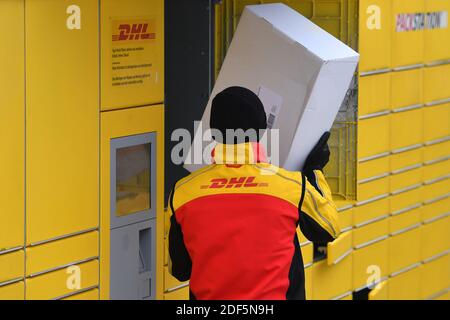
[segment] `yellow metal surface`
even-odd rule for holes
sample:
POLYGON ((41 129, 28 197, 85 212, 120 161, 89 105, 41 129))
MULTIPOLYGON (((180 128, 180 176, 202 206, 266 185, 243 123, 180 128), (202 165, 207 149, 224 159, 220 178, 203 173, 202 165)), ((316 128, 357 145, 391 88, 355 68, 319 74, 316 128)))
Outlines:
POLYGON ((449 275, 450 265, 450 256, 448 253, 444 256, 429 262, 423 265, 421 269, 420 286, 421 290, 420 299, 426 299, 430 298, 437 293, 441 292, 446 289, 450 286, 450 279, 449 275))
POLYGON ((361 201, 371 199, 378 196, 385 195, 389 193, 389 177, 385 177, 381 178, 377 178, 377 179, 362 183, 358 183, 357 189, 358 195, 358 200, 361 201))
POLYGON ((388 234, 389 226, 389 221, 388 217, 361 227, 353 229, 353 246, 356 247, 369 243, 371 241, 375 241, 388 234))
POLYGON ((423 108, 416 109, 394 113, 391 116, 391 138, 390 136, 391 146, 392 150, 395 150, 410 146, 417 144, 421 144, 423 141, 423 108))
POLYGON ((391 27, 392 23, 391 6, 391 0, 359 0, 359 51, 361 55, 359 67, 360 72, 390 68, 391 64, 391 27))
POLYGON ((427 145, 424 149, 423 156, 423 160, 427 162, 449 156, 450 154, 450 140, 448 140, 443 142, 427 145))
POLYGON ((88 291, 73 295, 63 299, 61 300, 84 300, 82 301, 89 300, 98 300, 99 298, 99 290, 97 289, 91 289, 93 290, 88 290, 88 291))
POLYGON ((390 172, 390 156, 385 156, 380 158, 379 158, 368 161, 360 162, 358 165, 358 180, 368 179, 383 175, 390 172))
POLYGON ((2 181, 0 188, 0 251, 24 245, 24 175, 25 121, 24 114, 25 110, 24 97, 25 84, 24 75, 24 1, 12 0, 0 1, 0 35, 2 42, 0 49, 0 58, 2 62, 2 77, 0 77, 0 142, 3 151, 0 160, 0 181, 2 181))
POLYGON ((27 119, 26 204, 27 240, 28 244, 92 228, 98 226, 98 188, 99 138, 98 49, 98 5, 96 1, 79 0, 76 4, 82 8, 81 29, 71 29, 66 26, 69 16, 65 11, 74 2, 66 0, 56 1, 35 0, 26 2, 26 79, 27 119))
POLYGON ((448 190, 450 190, 450 177, 443 177, 443 179, 442 180, 434 181, 431 183, 425 185, 423 189, 423 196, 425 201, 430 200, 432 200, 442 196, 448 194, 448 190))
POLYGON ((24 250, 20 250, 14 252, 0 255, 0 283, 24 277, 24 250))
POLYGON ((338 209, 338 215, 339 219, 338 220, 341 231, 352 227, 353 223, 353 216, 354 210, 352 205, 346 208, 340 208, 337 203, 338 209))
POLYGON ((390 73, 391 77, 391 81, 390 100, 392 109, 397 109, 411 106, 419 104, 423 102, 423 72, 421 68, 417 69, 414 69, 403 71, 394 72, 390 73))
POLYGON ((21 281, 16 283, 4 286, 0 286, 0 300, 24 300, 24 290, 25 290, 23 281, 21 281))
POLYGON ((185 283, 180 282, 174 277, 169 273, 169 270, 167 266, 164 266, 164 290, 166 293, 169 289, 169 291, 184 284, 186 283, 184 282, 185 283))
POLYGON ((390 171, 393 172, 409 167, 419 164, 423 163, 423 150, 421 147, 417 147, 417 148, 392 154, 390 156, 390 171))
POLYGON ((424 59, 424 30, 406 31, 396 31, 398 14, 406 14, 425 13, 425 0, 392 0, 392 14, 394 20, 391 26, 392 34, 391 41, 392 39, 392 65, 395 67, 422 63, 424 59))
POLYGON ((403 233, 392 236, 389 240, 389 254, 388 258, 389 274, 399 271, 420 261, 421 243, 420 232, 420 228, 419 227, 403 233))
POLYGON ((338 265, 329 266, 325 260, 316 263, 312 266, 313 282, 314 285, 313 290, 313 300, 325 300, 334 298, 352 290, 352 255, 345 257, 338 265))
POLYGON ((449 159, 436 162, 430 164, 426 164, 423 168, 423 179, 426 181, 437 179, 446 175, 450 173, 450 157, 449 159))
POLYGON ((422 213, 421 217, 422 221, 428 221, 435 218, 445 214, 448 212, 448 208, 450 208, 450 196, 445 197, 445 198, 426 204, 422 207, 421 213, 422 213))
MULTIPOLYGON (((424 98, 425 102, 430 102, 437 101, 445 99, 450 98, 450 90, 448 85, 450 81, 450 64, 445 64, 443 65, 439 65, 437 66, 424 68, 424 75, 423 73, 424 81, 424 98)), ((450 54, 447 58, 450 58, 450 54)))
POLYGON ((98 231, 93 231, 93 232, 51 242, 33 247, 27 248, 26 271, 28 275, 48 270, 72 263, 81 261, 92 258, 97 257, 99 253, 98 247, 99 237, 98 231))
MULTIPOLYGON (((425 142, 434 140, 450 136, 450 103, 447 103, 428 107, 424 108, 424 140, 425 142)), ((446 83, 450 84, 450 80, 446 83)), ((450 74, 450 69, 448 70, 449 74, 450 74)))
POLYGON ((371 300, 387 300, 388 298, 388 291, 389 285, 388 280, 384 281, 383 281, 377 285, 376 285, 374 289, 372 289, 368 296, 368 299, 371 300))
POLYGON ((305 268, 304 272, 305 276, 305 292, 306 298, 307 300, 311 300, 313 296, 314 285, 313 284, 313 275, 312 266, 305 268))
POLYGON ((450 239, 450 216, 447 216, 426 224, 421 228, 422 245, 421 256, 422 260, 424 260, 433 257, 442 253, 449 249, 450 239))
POLYGON ((301 247, 301 250, 303 261, 304 266, 308 266, 306 265, 312 264, 313 260, 314 247, 312 242, 308 244, 301 247))
POLYGON ((189 287, 184 287, 168 293, 165 293, 164 295, 164 300, 189 300, 189 287))
MULTIPOLYGON (((425 47, 426 49, 424 53, 426 62, 439 61, 448 59, 450 56, 450 41, 447 40, 450 39, 450 28, 442 28, 427 30, 425 30, 425 47)), ((426 12, 432 12, 447 11, 447 13, 450 13, 450 2, 446 0, 425 0, 425 6, 426 12)))
MULTIPOLYGON (((403 210, 408 210, 403 212, 394 214, 389 220, 389 232, 392 233, 398 232, 405 229, 418 224, 421 222, 421 216, 422 208, 421 206, 413 208, 415 209, 406 208, 403 210)), ((419 203, 415 205, 420 205, 419 203)))
POLYGON ((389 300, 416 300, 420 299, 420 277, 421 267, 417 267, 413 269, 395 276, 389 279, 389 289, 388 296, 389 300))
POLYGON ((164 99, 164 0, 158 0, 144 1, 140 0, 101 0, 101 110, 107 110, 135 106, 139 106, 162 103, 164 99), (122 32, 121 26, 125 26, 125 36, 123 40, 117 39, 113 40, 113 36, 118 35, 122 32), (144 30, 144 25, 149 26, 144 30))
POLYGON ((400 193, 393 195, 392 194, 390 198, 390 213, 394 213, 400 210, 422 203, 422 190, 420 186, 419 187, 400 193))
POLYGON ((360 120, 358 124, 358 159, 359 159, 379 154, 389 151, 390 145, 390 115, 386 115, 367 119, 360 120), (376 135, 377 139, 373 139, 376 135))
POLYGON ((389 204, 389 200, 387 197, 382 199, 358 206, 358 205, 354 207, 353 225, 358 226, 369 221, 388 215, 390 211, 389 204))
POLYGON ((422 166, 417 168, 393 174, 390 177, 390 191, 393 192, 407 188, 407 187, 419 184, 422 182, 422 166))
POLYGON ((101 215, 100 228, 100 295, 101 299, 109 299, 110 242, 109 241, 110 217, 110 139, 115 138, 151 132, 157 132, 156 161, 157 161, 156 204, 156 226, 157 230, 156 239, 156 287, 157 299, 163 299, 164 258, 164 184, 164 110, 163 105, 125 109, 101 113, 101 188, 100 211, 101 215))
POLYGON ((26 281, 26 300, 42 300, 53 299, 98 285, 99 270, 98 260, 93 260, 88 262, 77 265, 70 268, 65 268, 28 279, 26 281), (75 279, 76 275, 80 275, 80 283, 75 279), (74 269, 78 267, 80 269, 74 269))
POLYGON ((369 246, 353 251, 353 288, 358 289, 362 287, 367 285, 368 279, 372 276, 380 276, 381 278, 387 276, 388 266, 388 240, 384 240, 369 246), (374 271, 378 271, 370 268, 372 266, 378 266, 380 273, 374 273, 374 271))
POLYGON ((352 248, 352 232, 351 230, 341 234, 338 238, 331 242, 327 244, 327 266, 331 266, 339 264, 343 261, 344 257, 348 256, 351 252, 352 248))

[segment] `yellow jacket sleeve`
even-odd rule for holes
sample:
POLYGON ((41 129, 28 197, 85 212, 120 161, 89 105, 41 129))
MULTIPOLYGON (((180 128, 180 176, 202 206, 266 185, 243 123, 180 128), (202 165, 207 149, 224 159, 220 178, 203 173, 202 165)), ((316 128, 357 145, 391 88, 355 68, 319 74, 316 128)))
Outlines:
POLYGON ((321 170, 314 170, 314 178, 313 185, 306 177, 304 180, 305 185, 304 192, 304 197, 299 209, 300 217, 299 222, 300 228, 303 233, 310 241, 319 242, 330 242, 337 238, 340 232, 338 221, 338 215, 336 207, 332 199, 331 191, 321 170))

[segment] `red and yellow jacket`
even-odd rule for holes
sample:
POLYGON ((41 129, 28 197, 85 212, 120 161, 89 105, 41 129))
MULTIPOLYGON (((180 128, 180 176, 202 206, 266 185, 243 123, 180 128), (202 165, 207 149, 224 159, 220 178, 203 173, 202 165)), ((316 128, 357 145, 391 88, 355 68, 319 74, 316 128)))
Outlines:
POLYGON ((214 164, 205 167, 178 181, 175 185, 169 200, 170 225, 169 234, 169 271, 180 281, 190 280, 191 299, 305 299, 303 264, 296 229, 298 225, 308 239, 315 242, 330 242, 339 235, 336 208, 332 200, 329 187, 321 171, 315 170, 315 188, 301 172, 291 172, 268 164, 261 147, 256 142, 238 145, 218 145, 213 152, 214 164))

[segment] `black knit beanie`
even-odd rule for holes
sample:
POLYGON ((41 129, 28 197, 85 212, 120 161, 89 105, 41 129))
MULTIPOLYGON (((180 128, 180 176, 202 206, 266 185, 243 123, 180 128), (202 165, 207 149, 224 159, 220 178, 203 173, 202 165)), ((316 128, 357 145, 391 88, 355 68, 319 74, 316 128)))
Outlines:
MULTIPOLYGON (((234 86, 226 89, 216 95, 213 99, 211 108, 210 123, 210 128, 219 130, 224 138, 226 137, 226 129, 241 129, 246 132, 249 129, 254 129, 258 133, 257 140, 259 140, 259 130, 264 130, 267 128, 266 115, 263 104, 255 93, 248 89, 242 87, 234 86)), ((217 137, 213 137, 219 142, 226 143, 238 143, 243 141, 220 141, 217 137)))

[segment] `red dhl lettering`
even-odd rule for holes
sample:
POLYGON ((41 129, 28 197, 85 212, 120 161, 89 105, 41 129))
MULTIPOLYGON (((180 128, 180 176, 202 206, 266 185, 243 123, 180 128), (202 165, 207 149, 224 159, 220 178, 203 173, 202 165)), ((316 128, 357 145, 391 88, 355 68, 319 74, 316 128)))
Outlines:
POLYGON ((201 189, 211 189, 232 188, 240 188, 245 187, 243 188, 262 187, 266 187, 269 185, 266 183, 259 183, 255 182, 256 177, 239 177, 237 178, 232 178, 228 179, 224 178, 220 178, 212 179, 210 184, 201 186, 201 189))
POLYGON ((148 40, 155 39, 156 34, 154 33, 147 32, 149 24, 147 22, 142 24, 120 24, 118 27, 119 33, 112 36, 112 41, 125 41, 130 40, 128 41, 139 40, 148 40))

